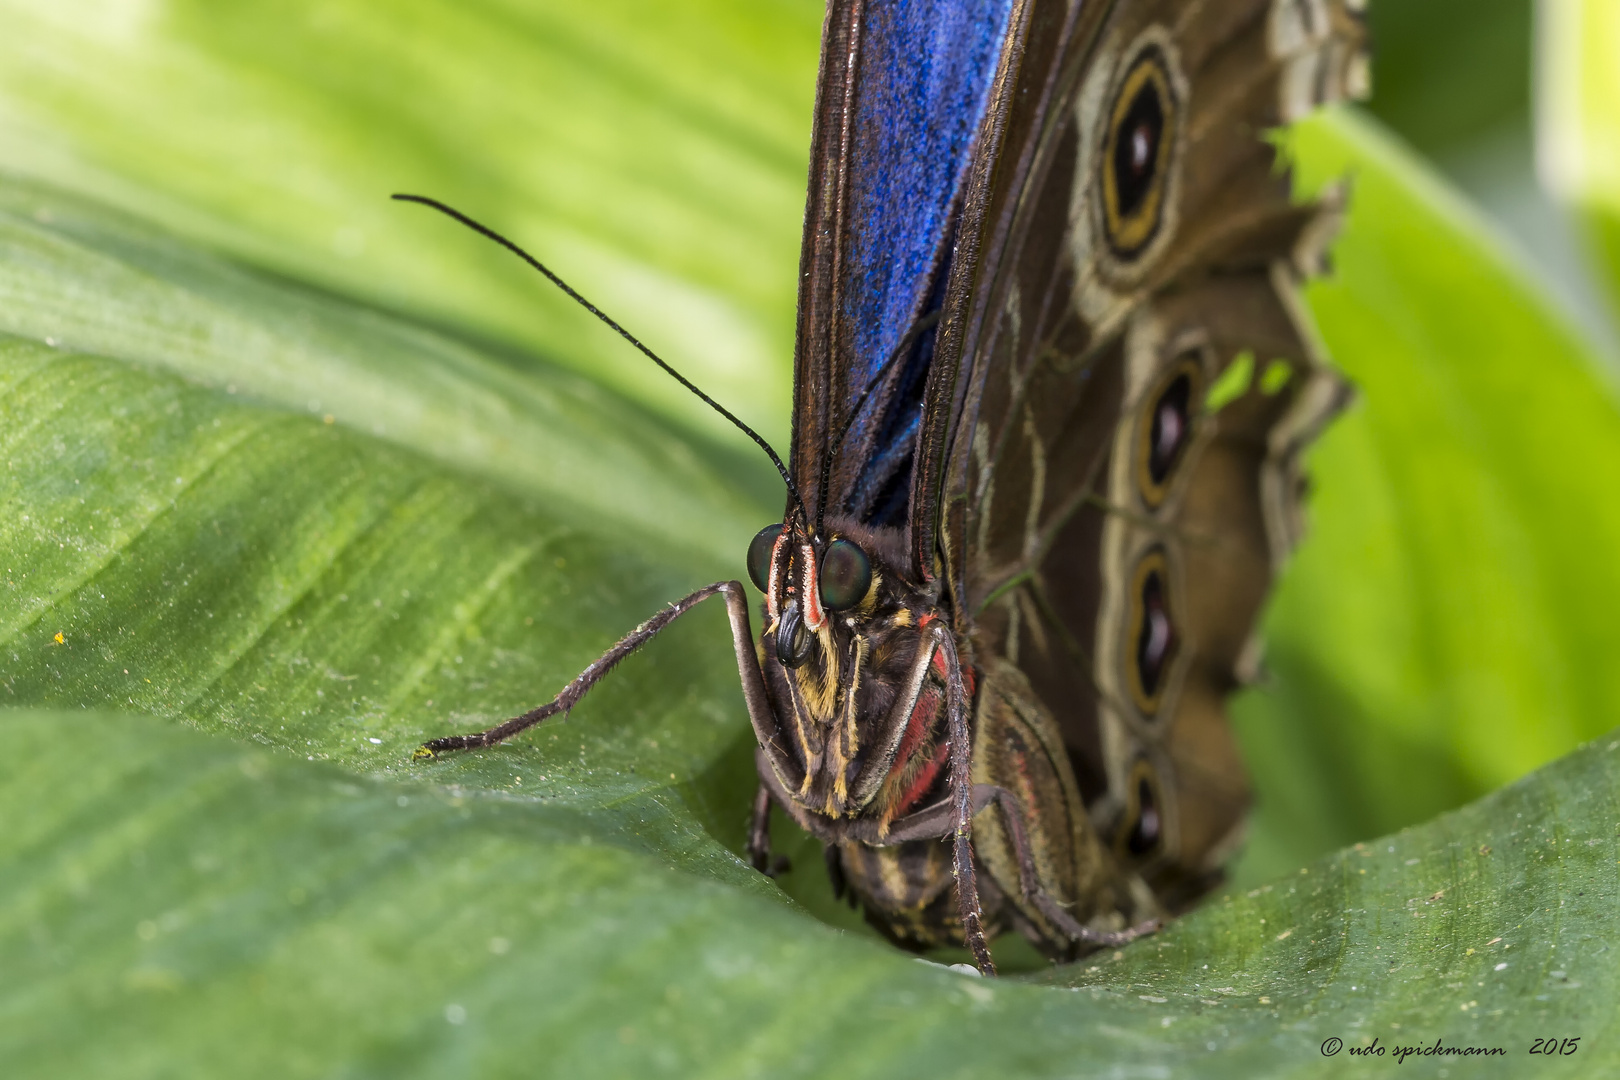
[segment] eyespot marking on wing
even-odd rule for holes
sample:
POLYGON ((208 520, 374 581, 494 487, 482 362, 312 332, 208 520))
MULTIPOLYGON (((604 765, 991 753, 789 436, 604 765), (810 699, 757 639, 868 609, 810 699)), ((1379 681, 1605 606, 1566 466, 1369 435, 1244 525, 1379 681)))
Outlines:
POLYGON ((1156 44, 1148 43, 1136 54, 1114 94, 1099 165, 1106 237, 1115 255, 1124 260, 1136 258, 1151 244, 1164 217, 1175 132, 1179 121, 1179 108, 1165 54, 1156 44))
POLYGON ((1205 400, 1203 369, 1196 351, 1181 356, 1144 397, 1137 423, 1135 472, 1138 491, 1148 507, 1157 508, 1164 500, 1193 440, 1198 403, 1205 400))
POLYGON ((1158 779, 1151 765, 1144 759, 1139 759, 1133 766, 1126 786, 1127 804, 1115 840, 1116 849, 1122 857, 1136 861, 1143 861, 1155 855, 1163 846, 1165 830, 1165 812, 1158 779))
POLYGON ((1156 713, 1163 699, 1179 649, 1180 642, 1171 604, 1168 566, 1163 550, 1155 548, 1144 555, 1133 573, 1129 601, 1131 606, 1126 639, 1125 661, 1127 682, 1136 706, 1149 717, 1156 713))

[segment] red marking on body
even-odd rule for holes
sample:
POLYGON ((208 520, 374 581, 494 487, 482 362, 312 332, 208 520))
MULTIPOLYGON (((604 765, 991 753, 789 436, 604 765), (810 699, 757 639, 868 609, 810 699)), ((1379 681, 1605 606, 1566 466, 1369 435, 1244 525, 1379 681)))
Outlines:
POLYGON ((897 775, 916 752, 926 737, 939 708, 941 698, 938 690, 930 686, 925 686, 919 696, 908 720, 907 728, 890 773, 891 777, 897 775))
POLYGON ((938 747, 933 758, 918 774, 904 792, 894 811, 896 817, 908 812, 930 789, 949 758, 950 742, 943 742, 938 747))
POLYGON ((1034 787, 1029 768, 1028 756, 1021 747, 1014 754, 1015 770, 1019 781, 1020 793, 1024 806, 1029 807, 1035 805, 1035 796, 1034 787))
MULTIPOLYGON (((975 674, 972 668, 967 666, 961 666, 961 672, 966 696, 970 699, 975 695, 976 679, 975 674)), ((948 667, 943 652, 936 651, 932 658, 932 667, 941 680, 948 683, 948 667)))
MULTIPOLYGON (((900 776, 920 749, 933 727, 943 700, 943 690, 936 685, 925 683, 918 696, 907 722, 907 726, 889 773, 890 780, 900 776)), ((926 792, 938 775, 948 756, 948 741, 936 750, 934 758, 907 787, 892 813, 896 815, 904 813, 926 792)), ((948 666, 942 652, 936 651, 930 661, 931 670, 943 681, 948 681, 948 666)), ((961 667, 966 695, 971 699, 976 685, 975 674, 971 668, 961 667)))

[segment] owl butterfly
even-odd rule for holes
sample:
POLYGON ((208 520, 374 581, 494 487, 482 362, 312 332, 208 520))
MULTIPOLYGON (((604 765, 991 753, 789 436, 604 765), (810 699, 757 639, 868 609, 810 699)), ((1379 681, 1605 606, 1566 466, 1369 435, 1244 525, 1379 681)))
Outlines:
POLYGON ((1055 959, 1126 939, 1207 892, 1240 833, 1249 796, 1223 702, 1259 665, 1253 627, 1269 584, 1300 534, 1301 451, 1346 397, 1314 338, 1298 285, 1318 264, 1337 217, 1334 199, 1298 206, 1265 133, 1322 103, 1359 93, 1366 78, 1360 2, 1342 0, 830 0, 824 28, 801 267, 792 442, 785 517, 755 537, 746 564, 764 599, 765 630, 756 647, 741 583, 717 582, 676 603, 626 637, 547 705, 481 734, 434 740, 424 752, 490 745, 571 706, 611 666, 705 597, 725 595, 761 779, 749 844, 755 866, 770 870, 768 818, 776 807, 824 842, 835 889, 848 890, 881 932, 912 949, 966 942, 982 971, 994 971, 986 937, 1014 928, 1055 959))

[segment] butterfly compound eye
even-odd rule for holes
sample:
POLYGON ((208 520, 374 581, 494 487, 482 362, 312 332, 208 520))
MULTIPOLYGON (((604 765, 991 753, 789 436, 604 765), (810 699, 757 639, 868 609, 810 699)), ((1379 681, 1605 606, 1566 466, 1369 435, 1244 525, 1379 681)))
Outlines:
POLYGON ((767 591, 770 576, 771 562, 777 540, 783 530, 782 524, 772 524, 761 530, 750 543, 747 555, 747 568, 751 580, 761 592, 767 591))
POLYGON ((1104 150, 1100 163, 1107 237, 1116 255, 1132 259, 1146 247, 1157 232, 1163 212, 1177 108, 1164 56, 1158 48, 1149 46, 1137 55, 1119 86, 1110 113, 1104 150))
POLYGON ((870 562, 864 551, 855 543, 842 539, 835 539, 829 546, 822 559, 819 577, 819 589, 822 605, 830 611, 841 611, 854 607, 864 599, 871 585, 872 573, 870 562))

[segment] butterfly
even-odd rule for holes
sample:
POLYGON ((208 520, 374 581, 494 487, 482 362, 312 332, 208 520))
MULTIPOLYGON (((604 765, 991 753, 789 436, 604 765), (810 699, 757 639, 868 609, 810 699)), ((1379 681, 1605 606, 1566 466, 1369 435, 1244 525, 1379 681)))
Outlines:
POLYGON ((1321 266, 1342 200, 1296 204, 1267 132, 1320 106, 1366 89, 1365 31, 1357 0, 829 0, 823 34, 801 264, 791 450, 788 461, 515 244, 443 205, 414 195, 510 247, 754 438, 776 464, 788 492, 783 519, 760 530, 746 553, 747 574, 763 596, 763 634, 755 640, 744 585, 718 581, 662 609, 545 704, 488 731, 424 743, 421 755, 491 745, 570 708, 616 663, 704 599, 725 598, 761 778, 747 845, 755 867, 772 873, 769 820, 779 810, 824 843, 831 878, 893 942, 914 949, 966 944, 981 972, 994 973, 988 939, 1015 929, 1055 960, 1131 939, 1205 895, 1240 836, 1250 793, 1223 702, 1260 667, 1255 622, 1269 585, 1301 534, 1302 450, 1348 397, 1317 341, 1298 289, 1321 266))

